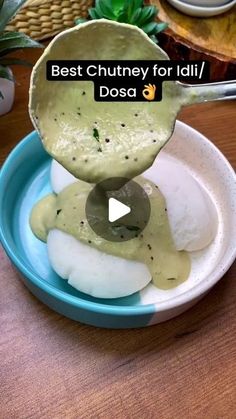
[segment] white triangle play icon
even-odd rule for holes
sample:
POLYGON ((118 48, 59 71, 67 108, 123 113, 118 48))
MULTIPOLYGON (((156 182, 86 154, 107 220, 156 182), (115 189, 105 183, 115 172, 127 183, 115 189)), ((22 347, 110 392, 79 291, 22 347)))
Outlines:
POLYGON ((108 216, 109 222, 112 222, 117 220, 121 218, 131 212, 131 208, 114 198, 109 198, 108 216))

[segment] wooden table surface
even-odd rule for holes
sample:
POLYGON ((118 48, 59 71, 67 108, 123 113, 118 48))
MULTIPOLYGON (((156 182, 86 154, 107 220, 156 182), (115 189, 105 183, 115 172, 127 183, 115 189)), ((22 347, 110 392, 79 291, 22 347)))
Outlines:
MULTIPOLYGON (((193 419, 223 419, 236 417, 236 340, 235 336, 236 316, 236 265, 234 264, 225 276, 204 299, 188 312, 166 323, 139 330, 104 330, 80 324, 58 315, 38 301, 25 287, 3 251, 0 248, 0 276, 1 282, 0 305, 1 324, 0 341, 0 419, 53 418, 92 418, 193 419)), ((211 139, 236 168, 236 102, 229 101, 224 103, 216 103, 193 106, 183 111, 178 118, 197 129, 211 139)), ((17 68, 15 72, 17 81, 15 105, 12 112, 0 118, 0 162, 2 163, 9 152, 25 134, 33 129, 27 113, 29 70, 17 68)), ((34 61, 41 51, 20 54, 34 61)))

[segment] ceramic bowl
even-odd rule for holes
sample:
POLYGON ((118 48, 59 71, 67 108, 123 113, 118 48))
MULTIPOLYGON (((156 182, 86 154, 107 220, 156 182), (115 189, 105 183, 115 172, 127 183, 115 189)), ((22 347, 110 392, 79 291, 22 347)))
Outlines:
POLYGON ((230 0, 180 0, 184 3, 187 3, 192 5, 199 6, 212 7, 221 6, 225 4, 230 2, 230 0))
POLYGON ((236 179, 234 171, 228 162, 218 149, 208 140, 198 132, 181 122, 177 122, 173 136, 166 147, 161 152, 153 166, 144 174, 148 177, 155 178, 155 169, 158 159, 165 159, 169 155, 176 159, 180 165, 184 165, 206 190, 216 205, 219 221, 218 232, 214 242, 203 251, 191 253, 192 265, 191 274, 187 281, 174 289, 166 291, 160 290, 149 284, 144 290, 129 297, 111 300, 104 300, 93 298, 77 291, 56 275, 49 264, 46 245, 38 240, 32 233, 29 224, 29 215, 34 203, 51 191, 49 180, 49 175, 51 159, 44 150, 37 133, 33 132, 23 139, 11 153, 2 168, 0 175, 0 237, 4 248, 12 262, 22 275, 22 280, 32 293, 52 309, 74 320, 101 327, 112 328, 127 328, 142 327, 165 321, 187 310, 205 295, 220 279, 234 261, 236 254, 236 179))
POLYGON ((236 3, 236 0, 227 1, 224 4, 222 0, 221 5, 214 5, 212 4, 214 3, 209 1, 207 6, 200 5, 200 2, 198 6, 197 4, 197 0, 193 0, 192 2, 184 0, 168 0, 169 3, 178 10, 183 13, 191 16, 200 17, 209 17, 221 14, 226 12, 232 8, 236 3))

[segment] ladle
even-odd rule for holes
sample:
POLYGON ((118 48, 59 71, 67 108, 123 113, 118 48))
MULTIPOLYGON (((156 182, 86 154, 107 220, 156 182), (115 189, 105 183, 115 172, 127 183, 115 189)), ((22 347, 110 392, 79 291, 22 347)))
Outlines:
POLYGON ((108 178, 119 177, 131 179, 151 166, 161 148, 166 144, 172 134, 178 113, 182 107, 190 104, 216 100, 231 99, 236 98, 236 81, 197 85, 189 85, 178 82, 170 81, 163 82, 162 102, 95 102, 93 81, 46 81, 46 64, 48 60, 155 60, 159 61, 168 59, 167 54, 162 50, 140 29, 134 26, 101 19, 88 22, 63 32, 56 36, 45 50, 33 70, 31 80, 29 110, 32 121, 39 133, 46 151, 76 177, 87 182, 96 183, 108 178))

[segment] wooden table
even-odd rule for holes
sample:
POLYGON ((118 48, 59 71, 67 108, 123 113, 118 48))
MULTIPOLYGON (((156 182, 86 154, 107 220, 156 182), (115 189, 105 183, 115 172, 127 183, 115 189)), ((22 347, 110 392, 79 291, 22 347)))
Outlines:
MULTIPOLYGON (((189 311, 177 318, 160 325, 138 330, 104 330, 79 324, 56 314, 33 297, 25 287, 2 250, 0 250, 0 274, 1 284, 0 303, 1 321, 0 344, 0 419, 53 418, 94 418, 191 419, 223 419, 236 417, 235 393, 236 389, 236 367, 235 363, 236 349, 235 329, 236 323, 236 265, 232 266, 221 282, 199 303, 189 311)), ((220 148, 232 164, 236 168, 236 136, 235 132, 236 104, 230 101, 223 103, 216 103, 193 106, 181 112, 180 119, 194 127, 207 136, 220 148)), ((0 157, 1 163, 19 140, 32 129, 27 110, 29 76, 30 70, 18 68, 15 73, 17 78, 16 101, 12 112, 0 119, 0 157)), ((36 51, 21 55, 30 56, 33 62, 40 52, 36 51)))

